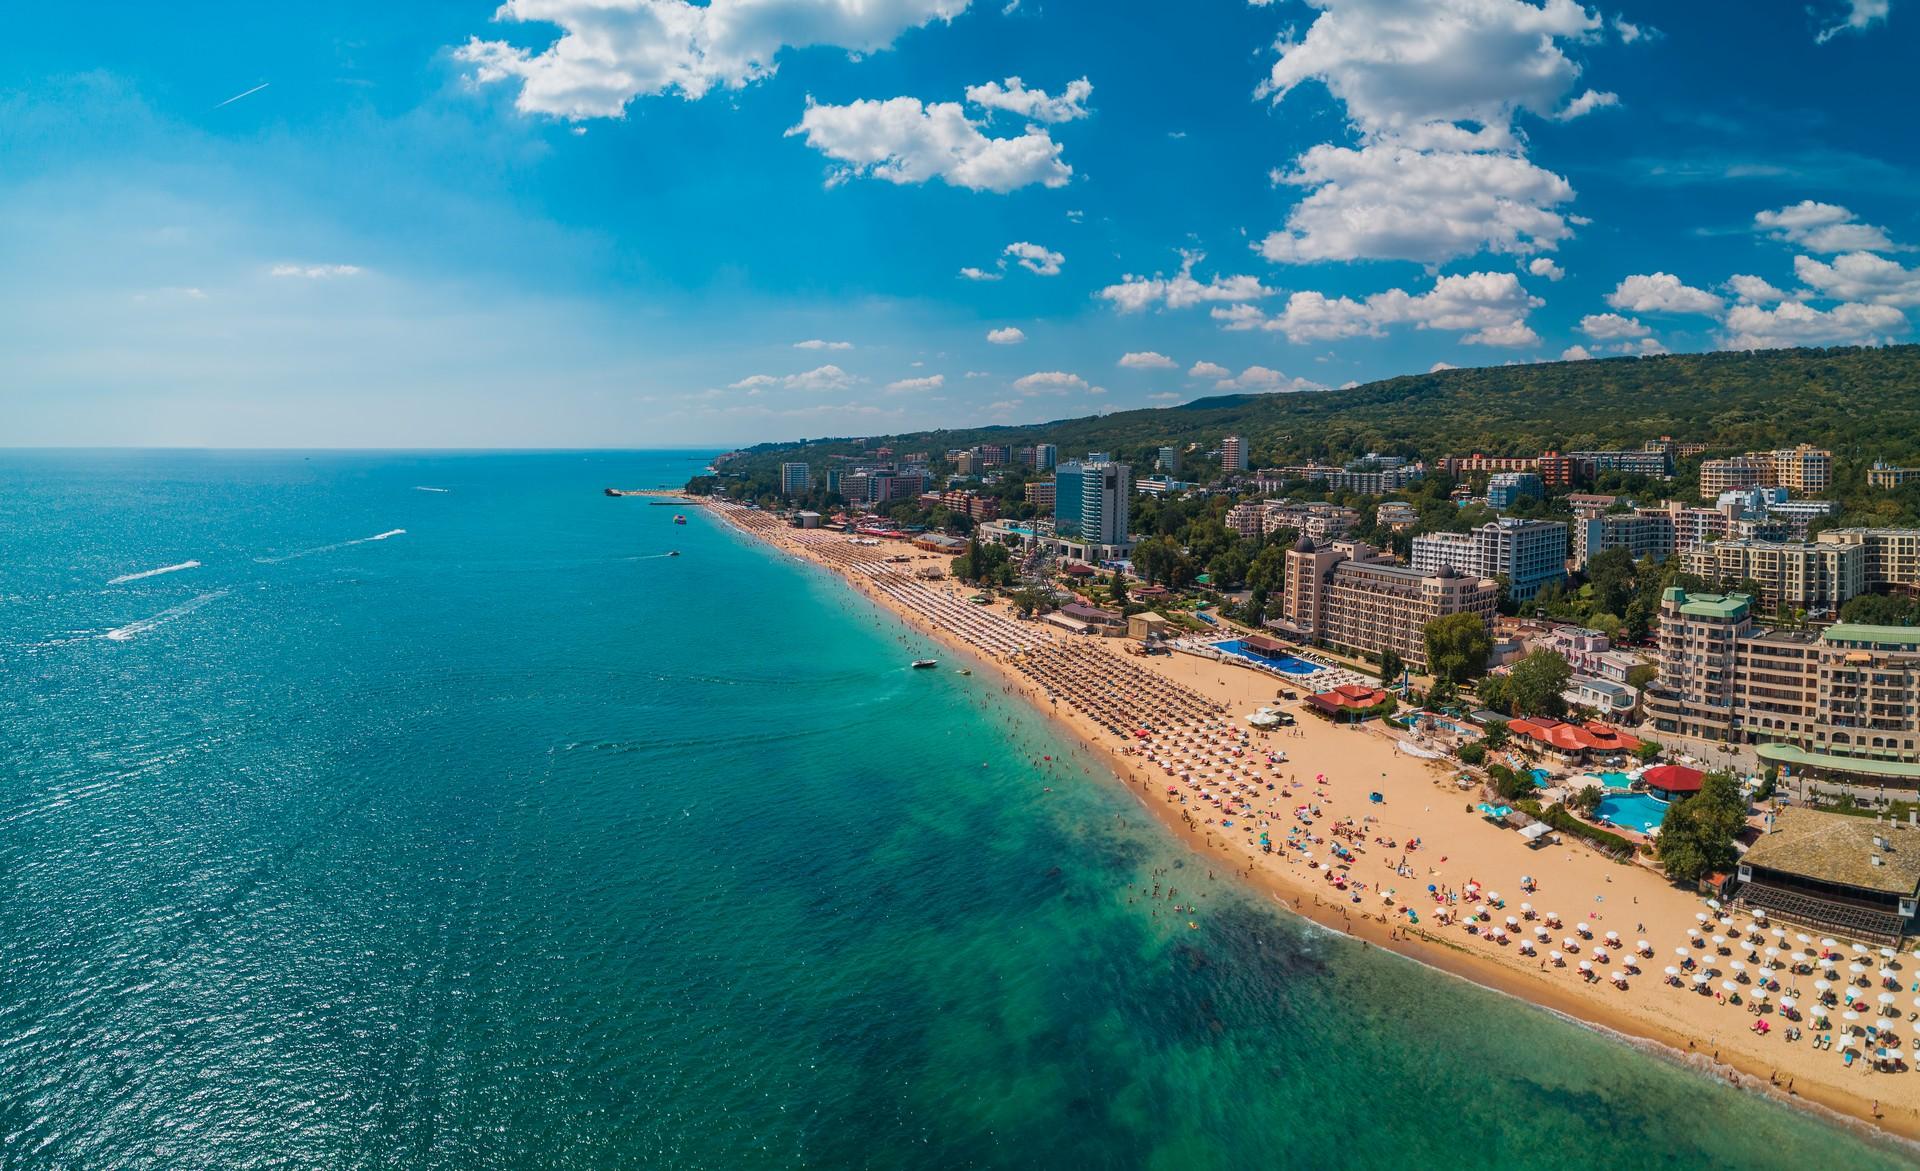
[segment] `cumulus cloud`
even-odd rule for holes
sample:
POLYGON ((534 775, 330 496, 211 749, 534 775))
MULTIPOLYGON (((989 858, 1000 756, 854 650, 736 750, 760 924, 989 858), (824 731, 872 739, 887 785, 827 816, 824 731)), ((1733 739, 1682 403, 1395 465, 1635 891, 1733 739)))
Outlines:
POLYGON ((778 387, 791 390, 812 391, 842 390, 851 388, 859 380, 836 365, 828 364, 809 371, 783 376, 760 374, 752 375, 730 384, 729 389, 741 389, 753 394, 778 387))
POLYGON ((1555 119, 1562 121, 1571 121, 1599 109, 1617 106, 1619 102, 1618 94, 1588 89, 1553 115, 1555 119))
POLYGON ((920 184, 937 178, 955 187, 1004 193, 1035 184, 1051 188, 1066 186, 1074 171, 1060 157, 1063 147, 1039 126, 1029 125, 1023 134, 993 138, 956 103, 926 103, 908 96, 882 100, 861 99, 842 106, 810 102, 800 121, 786 135, 804 135, 806 144, 844 165, 830 175, 830 186, 865 174, 897 184, 920 184))
POLYGON ((1577 328, 1590 338, 1597 340, 1615 340, 1647 337, 1651 331, 1638 320, 1612 313, 1583 316, 1577 328))
POLYGON ((1309 149, 1280 181, 1312 190, 1290 210, 1284 229, 1270 234, 1258 245, 1262 255, 1275 262, 1304 263, 1329 260, 1400 259, 1435 264, 1484 251, 1522 255, 1552 249, 1572 234, 1566 217, 1554 209, 1574 198, 1574 189, 1562 178, 1513 153, 1425 150, 1383 142, 1352 148, 1324 144, 1309 149))
POLYGON ((1527 264, 1527 271, 1532 275, 1545 278, 1550 281, 1557 282, 1565 277, 1565 270, 1551 258, 1545 257, 1537 257, 1527 264))
POLYGON ((1014 258, 1020 266, 1039 275, 1052 276, 1059 274, 1064 260, 1062 253, 1052 251, 1040 245, 1028 242, 1016 242, 1008 245, 1004 250, 1005 257, 1014 258))
POLYGON ((1843 254, 1826 263, 1805 255, 1796 257, 1794 263, 1795 274, 1801 282, 1825 296, 1845 301, 1867 302, 1878 305, 1907 307, 1920 306, 1920 269, 1908 269, 1888 259, 1864 251, 1843 254))
POLYGON ((970 281, 997 281, 1003 278, 1003 273, 997 270, 986 270, 972 266, 967 266, 959 270, 960 276, 970 281))
POLYGON ((1761 277, 1744 274, 1736 274, 1728 279, 1725 286, 1741 302, 1759 304, 1770 304, 1789 299, 1787 294, 1761 277))
POLYGON ((1024 394, 1059 394, 1077 390, 1093 390, 1084 378, 1076 374, 1060 371, 1033 372, 1016 380, 1013 384, 1014 388, 1024 394))
POLYGON ((944 375, 936 374, 930 376, 897 380, 886 384, 884 389, 891 393, 900 393, 935 390, 944 386, 944 375))
POLYGON ((1228 377, 1232 374, 1228 368, 1209 361, 1198 361, 1188 370, 1188 377, 1195 379, 1219 379, 1228 377))
POLYGON ((1662 272, 1627 276, 1606 299, 1607 305, 1626 312, 1716 315, 1725 307, 1722 299, 1704 290, 1685 285, 1677 276, 1662 272))
POLYGON ((811 350, 845 351, 854 349, 853 343, 845 341, 829 341, 821 339, 810 339, 792 344, 794 349, 811 350))
POLYGON ((270 270, 270 275, 277 278, 287 278, 321 280, 349 277, 359 275, 364 271, 361 267, 349 264, 334 264, 302 265, 283 263, 274 265, 270 270))
POLYGON ((1848 32, 1864 32, 1873 25, 1886 20, 1890 10, 1890 0, 1847 0, 1847 12, 1840 22, 1822 30, 1816 38, 1817 43, 1824 44, 1838 35, 1848 32))
POLYGON ((1858 251, 1894 251, 1903 250, 1893 243, 1883 228, 1860 222, 1854 212, 1842 206, 1806 200, 1797 204, 1757 213, 1754 220, 1756 230, 1766 231, 1775 239, 1794 244, 1814 252, 1831 253, 1858 251))
POLYGON ((1042 90, 1027 90, 1019 76, 1007 77, 1005 84, 993 82, 968 87, 964 94, 968 102, 983 108, 1011 112, 1035 121, 1053 123, 1072 121, 1088 116, 1085 103, 1093 88, 1086 77, 1070 82, 1059 97, 1051 97, 1042 90))
POLYGON ((1277 392, 1293 392, 1326 390, 1324 384, 1298 377, 1290 378, 1277 370, 1258 365, 1252 365, 1243 370, 1238 376, 1222 379, 1216 382, 1217 389, 1277 392))
POLYGON ((474 67, 471 76, 477 83, 519 82, 515 103, 521 111, 568 118, 621 117, 633 99, 675 91, 692 101, 717 86, 736 90, 772 74, 784 49, 826 45, 862 54, 885 50, 906 30, 958 16, 970 0, 628 0, 505 0, 493 19, 559 27, 559 37, 537 53, 503 41, 474 38, 454 52, 457 59, 474 67))
POLYGON ((1382 336, 1391 325, 1411 324, 1416 328, 1464 332, 1462 343, 1514 347, 1538 344, 1539 338, 1525 318, 1545 302, 1529 294, 1513 273, 1479 272, 1438 278, 1430 291, 1417 295, 1395 288, 1357 300, 1346 296, 1330 298, 1316 291, 1295 292, 1279 313, 1269 316, 1252 306, 1238 305, 1214 310, 1212 315, 1230 330, 1256 329, 1280 332, 1292 342, 1331 340, 1357 336, 1382 336))
POLYGON ((1561 355, 1561 361, 1580 361, 1589 360, 1594 356, 1584 346, 1574 345, 1566 348, 1561 355))
POLYGON ((1346 107, 1349 119, 1367 135, 1402 134, 1437 123, 1471 123, 1505 136, 1518 110, 1549 116, 1580 75, 1580 67, 1561 50, 1560 40, 1584 40, 1599 29, 1601 20, 1572 0, 1546 0, 1539 6, 1519 0, 1308 0, 1322 12, 1298 41, 1289 30, 1276 45, 1279 56, 1258 93, 1278 101, 1308 80, 1318 80, 1346 107))
POLYGON ((1132 369, 1172 369, 1178 365, 1171 358, 1157 352, 1146 351, 1144 352, 1128 352, 1117 362, 1120 367, 1132 369))
POLYGON ((1102 288, 1096 296, 1109 302, 1121 312, 1137 312, 1159 304, 1174 310, 1206 303, 1245 302, 1270 296, 1275 291, 1262 285, 1256 277, 1248 275, 1216 276, 1204 283, 1193 277, 1192 270, 1203 257, 1204 253, 1189 251, 1182 253, 1183 260, 1178 272, 1173 278, 1153 277, 1124 274, 1121 283, 1102 288))
POLYGON ((1302 38, 1289 29, 1275 46, 1279 56, 1257 94, 1279 101, 1309 80, 1318 80, 1341 104, 1361 139, 1359 147, 1326 144, 1312 148, 1275 180, 1309 189, 1283 226, 1259 245, 1264 256, 1279 262, 1404 258, 1432 265, 1482 252, 1526 254, 1553 249, 1571 233, 1570 220, 1557 209, 1575 196, 1566 180, 1529 162, 1512 122, 1521 111, 1565 120, 1617 102, 1616 95, 1589 89, 1562 107, 1581 70, 1561 46, 1592 40, 1601 29, 1601 19, 1571 0, 1310 0, 1321 11, 1302 38))
POLYGON ((1799 302, 1788 301, 1771 308, 1748 304, 1735 305, 1727 315, 1722 345, 1730 349, 1759 349, 1817 345, 1877 345, 1908 329, 1905 315, 1893 306, 1845 303, 1825 311, 1799 302))
POLYGON ((1428 373, 1435 373, 1458 368, 1454 364, 1443 361, 1435 361, 1429 368, 1428 373))
POLYGON ((1000 345, 1015 345, 1026 341, 1026 336, 1022 330, 1016 327, 995 328, 987 333, 986 339, 989 343, 1000 345))

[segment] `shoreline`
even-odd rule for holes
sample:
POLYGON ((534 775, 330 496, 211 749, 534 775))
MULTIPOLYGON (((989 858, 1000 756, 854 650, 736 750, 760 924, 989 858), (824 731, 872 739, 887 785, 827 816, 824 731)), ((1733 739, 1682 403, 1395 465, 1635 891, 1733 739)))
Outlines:
MULTIPOLYGON (((1219 859, 1235 878, 1292 914, 1322 928, 1551 1013, 1575 1025, 1612 1036, 1646 1054, 1752 1092, 1913 1155, 1920 1146, 1920 1110, 1909 1105, 1910 1094, 1888 1099, 1878 1119, 1861 1095, 1813 1070, 1793 1068, 1784 1084, 1775 1080, 1785 1062, 1769 1062, 1732 1039, 1704 1038, 1626 1005, 1583 994, 1587 989, 1477 950, 1459 939, 1400 922, 1377 908, 1328 901, 1317 887, 1279 867, 1248 858, 1222 830, 1194 824, 1181 804, 1153 798, 1153 778, 1142 775, 1143 759, 1116 750, 1087 717, 1043 696, 1036 683, 999 656, 989 654, 878 588, 871 579, 843 568, 783 533, 740 523, 739 511, 700 497, 686 499, 758 545, 825 571, 894 618, 967 660, 976 673, 997 680, 1006 692, 1020 697, 1069 742, 1090 752, 1092 762, 1130 792, 1151 817, 1197 855, 1219 859)), ((1360 736, 1376 744, 1385 738, 1372 731, 1343 731, 1327 726, 1310 729, 1324 737, 1360 736)), ((1446 771, 1445 762, 1399 757, 1429 774, 1446 771)), ((1885 1089, 1904 1089, 1910 1078, 1900 1078, 1885 1089)))

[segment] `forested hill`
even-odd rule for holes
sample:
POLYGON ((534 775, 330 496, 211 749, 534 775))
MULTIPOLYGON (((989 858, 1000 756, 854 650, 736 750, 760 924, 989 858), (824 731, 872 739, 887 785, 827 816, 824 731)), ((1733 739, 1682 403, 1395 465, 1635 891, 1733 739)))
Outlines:
MULTIPOLYGON (((1829 447, 1843 460, 1920 463, 1920 346, 1893 347, 1708 353, 1447 370, 1395 378, 1332 392, 1217 396, 1170 408, 1130 411, 1030 425, 918 432, 886 437, 897 451, 939 451, 982 443, 1055 443, 1065 459, 1091 449, 1133 455, 1169 442, 1215 444, 1225 434, 1241 434, 1249 440, 1257 465, 1311 458, 1342 461, 1372 451, 1432 458, 1453 453, 1519 454, 1639 445, 1662 434, 1735 451, 1806 441, 1829 447)), ((858 450, 843 440, 812 441, 751 448, 754 457, 807 449, 808 456, 858 450)))

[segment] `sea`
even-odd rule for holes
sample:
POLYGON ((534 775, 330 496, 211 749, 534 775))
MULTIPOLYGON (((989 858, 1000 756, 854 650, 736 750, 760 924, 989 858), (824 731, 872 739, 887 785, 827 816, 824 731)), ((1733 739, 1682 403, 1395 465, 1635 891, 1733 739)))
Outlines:
POLYGON ((705 513, 602 492, 683 484, 706 453, 10 452, 0 452, 0 1168, 1034 1168, 1870 1168, 1909 1165, 1902 1153, 1520 1003, 1303 923, 1188 853, 1117 783, 1001 690, 823 573, 757 545, 705 513))

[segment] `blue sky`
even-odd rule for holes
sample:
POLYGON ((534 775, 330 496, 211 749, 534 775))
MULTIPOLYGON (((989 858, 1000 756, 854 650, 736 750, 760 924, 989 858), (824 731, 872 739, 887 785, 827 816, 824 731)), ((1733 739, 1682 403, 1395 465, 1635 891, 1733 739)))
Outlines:
POLYGON ((1408 371, 1624 353, 1913 340, 1920 289, 1920 138, 1912 126, 1920 8, 1911 0, 1582 5, 1566 0, 1085 0, 529 0, 379 4, 352 0, 327 6, 102 4, 21 9, 0 55, 0 443, 288 446, 628 446, 704 444, 1050 418, 1174 403, 1227 389, 1315 392, 1408 371))

